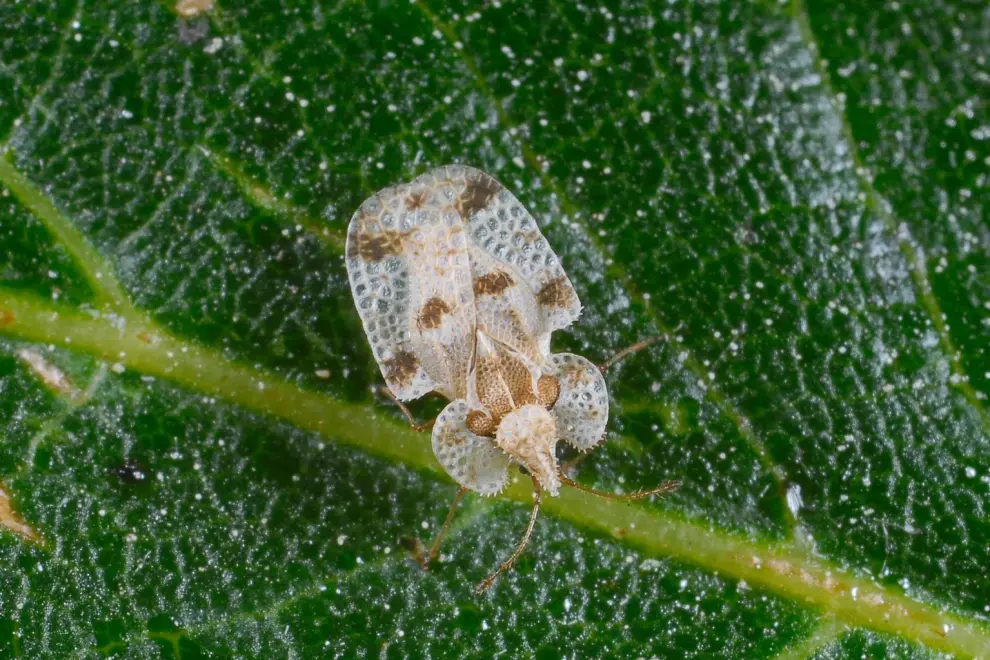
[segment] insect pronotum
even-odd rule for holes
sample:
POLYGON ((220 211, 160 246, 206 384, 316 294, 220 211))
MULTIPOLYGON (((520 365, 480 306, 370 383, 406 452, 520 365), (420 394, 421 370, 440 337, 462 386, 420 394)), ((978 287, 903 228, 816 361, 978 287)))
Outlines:
POLYGON ((346 260, 352 293, 371 347, 392 396, 417 430, 430 427, 417 424, 403 403, 435 391, 451 401, 432 424, 432 445, 438 461, 462 487, 423 566, 435 557, 459 501, 467 489, 488 496, 497 495, 508 483, 510 463, 518 464, 531 475, 535 494, 530 522, 515 552, 477 588, 484 592, 522 554, 535 524, 543 492, 556 496, 562 484, 610 497, 633 499, 676 489, 680 483, 671 481, 651 490, 623 496, 596 491, 576 483, 561 472, 554 449, 561 440, 580 452, 590 451, 604 439, 610 404, 603 372, 617 360, 653 342, 643 340, 599 366, 576 354, 550 352, 551 332, 571 326, 582 310, 575 290, 534 219, 509 190, 484 172, 465 166, 445 166, 425 173, 410 183, 384 189, 365 201, 351 219, 347 235, 346 260))

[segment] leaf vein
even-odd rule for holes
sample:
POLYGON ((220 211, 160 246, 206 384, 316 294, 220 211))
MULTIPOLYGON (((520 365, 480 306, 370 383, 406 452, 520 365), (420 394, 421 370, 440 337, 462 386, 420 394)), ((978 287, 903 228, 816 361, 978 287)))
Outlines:
POLYGON ((970 382, 961 362, 961 355, 955 346, 945 320, 945 316, 929 282, 923 247, 912 237, 907 222, 899 222, 892 211, 892 206, 880 193, 866 174, 868 170, 860 153, 860 147, 855 138, 850 121, 834 89, 827 66, 821 59, 820 50, 804 0, 791 0, 789 11, 809 52, 820 79, 822 89, 840 125, 842 136, 847 145, 856 179, 866 199, 866 207, 880 217, 892 234, 909 267, 915 291, 939 339, 939 343, 952 371, 951 384, 978 415, 986 432, 990 433, 990 413, 980 395, 970 382))

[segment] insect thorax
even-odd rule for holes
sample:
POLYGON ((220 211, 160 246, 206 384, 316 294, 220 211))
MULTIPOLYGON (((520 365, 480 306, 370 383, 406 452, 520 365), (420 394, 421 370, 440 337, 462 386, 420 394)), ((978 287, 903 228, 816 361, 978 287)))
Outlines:
POLYGON ((560 382, 555 376, 541 372, 540 367, 510 347, 491 338, 479 331, 478 350, 469 388, 472 408, 468 415, 467 424, 471 431, 482 436, 493 437, 503 418, 512 411, 527 405, 538 405, 550 410, 559 398, 560 382))

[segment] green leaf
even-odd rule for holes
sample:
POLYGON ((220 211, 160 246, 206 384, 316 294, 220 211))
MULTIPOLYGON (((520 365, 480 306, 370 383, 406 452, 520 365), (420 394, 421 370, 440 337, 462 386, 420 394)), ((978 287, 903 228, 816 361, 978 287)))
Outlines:
MULTIPOLYGON (((0 5, 0 530, 0 658, 569 656, 576 657, 987 657, 990 653, 990 410, 990 196, 989 11, 984 3, 910 0, 865 8, 842 2, 496 2, 223 2, 190 17, 188 4, 24 1, 0 5), (435 463, 426 434, 413 432, 375 389, 381 381, 351 301, 340 249, 347 220, 368 194, 449 161, 480 166, 507 184, 537 217, 579 291, 586 311, 572 331, 554 336, 555 346, 601 360, 644 336, 665 338, 609 372, 613 401, 610 441, 575 469, 583 484, 624 492, 680 477, 683 490, 661 500, 629 505, 568 489, 546 502, 532 543, 517 567, 480 598, 471 589, 511 551, 526 523, 531 494, 521 478, 498 500, 467 496, 438 563, 425 573, 410 558, 407 539, 434 537, 457 488, 435 463)), ((439 404, 426 400, 413 409, 427 419, 439 404)))

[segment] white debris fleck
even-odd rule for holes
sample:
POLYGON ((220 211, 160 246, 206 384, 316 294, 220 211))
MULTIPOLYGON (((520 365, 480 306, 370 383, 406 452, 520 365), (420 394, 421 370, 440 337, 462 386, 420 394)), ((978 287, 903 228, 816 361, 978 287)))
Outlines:
POLYGON ((649 558, 640 563, 639 569, 644 572, 650 572, 658 570, 662 565, 660 561, 652 558, 649 558))
POLYGON ((34 374, 47 387, 61 394, 74 398, 77 393, 72 383, 66 374, 56 366, 50 363, 41 353, 32 349, 25 348, 17 351, 17 356, 34 374))
POLYGON ((797 484, 792 484, 787 490, 786 495, 786 499, 788 507, 794 516, 797 516, 802 506, 801 487, 797 484))
POLYGON ((204 49, 205 54, 214 54, 222 48, 223 44, 223 39, 218 37, 212 39, 208 45, 204 49))

